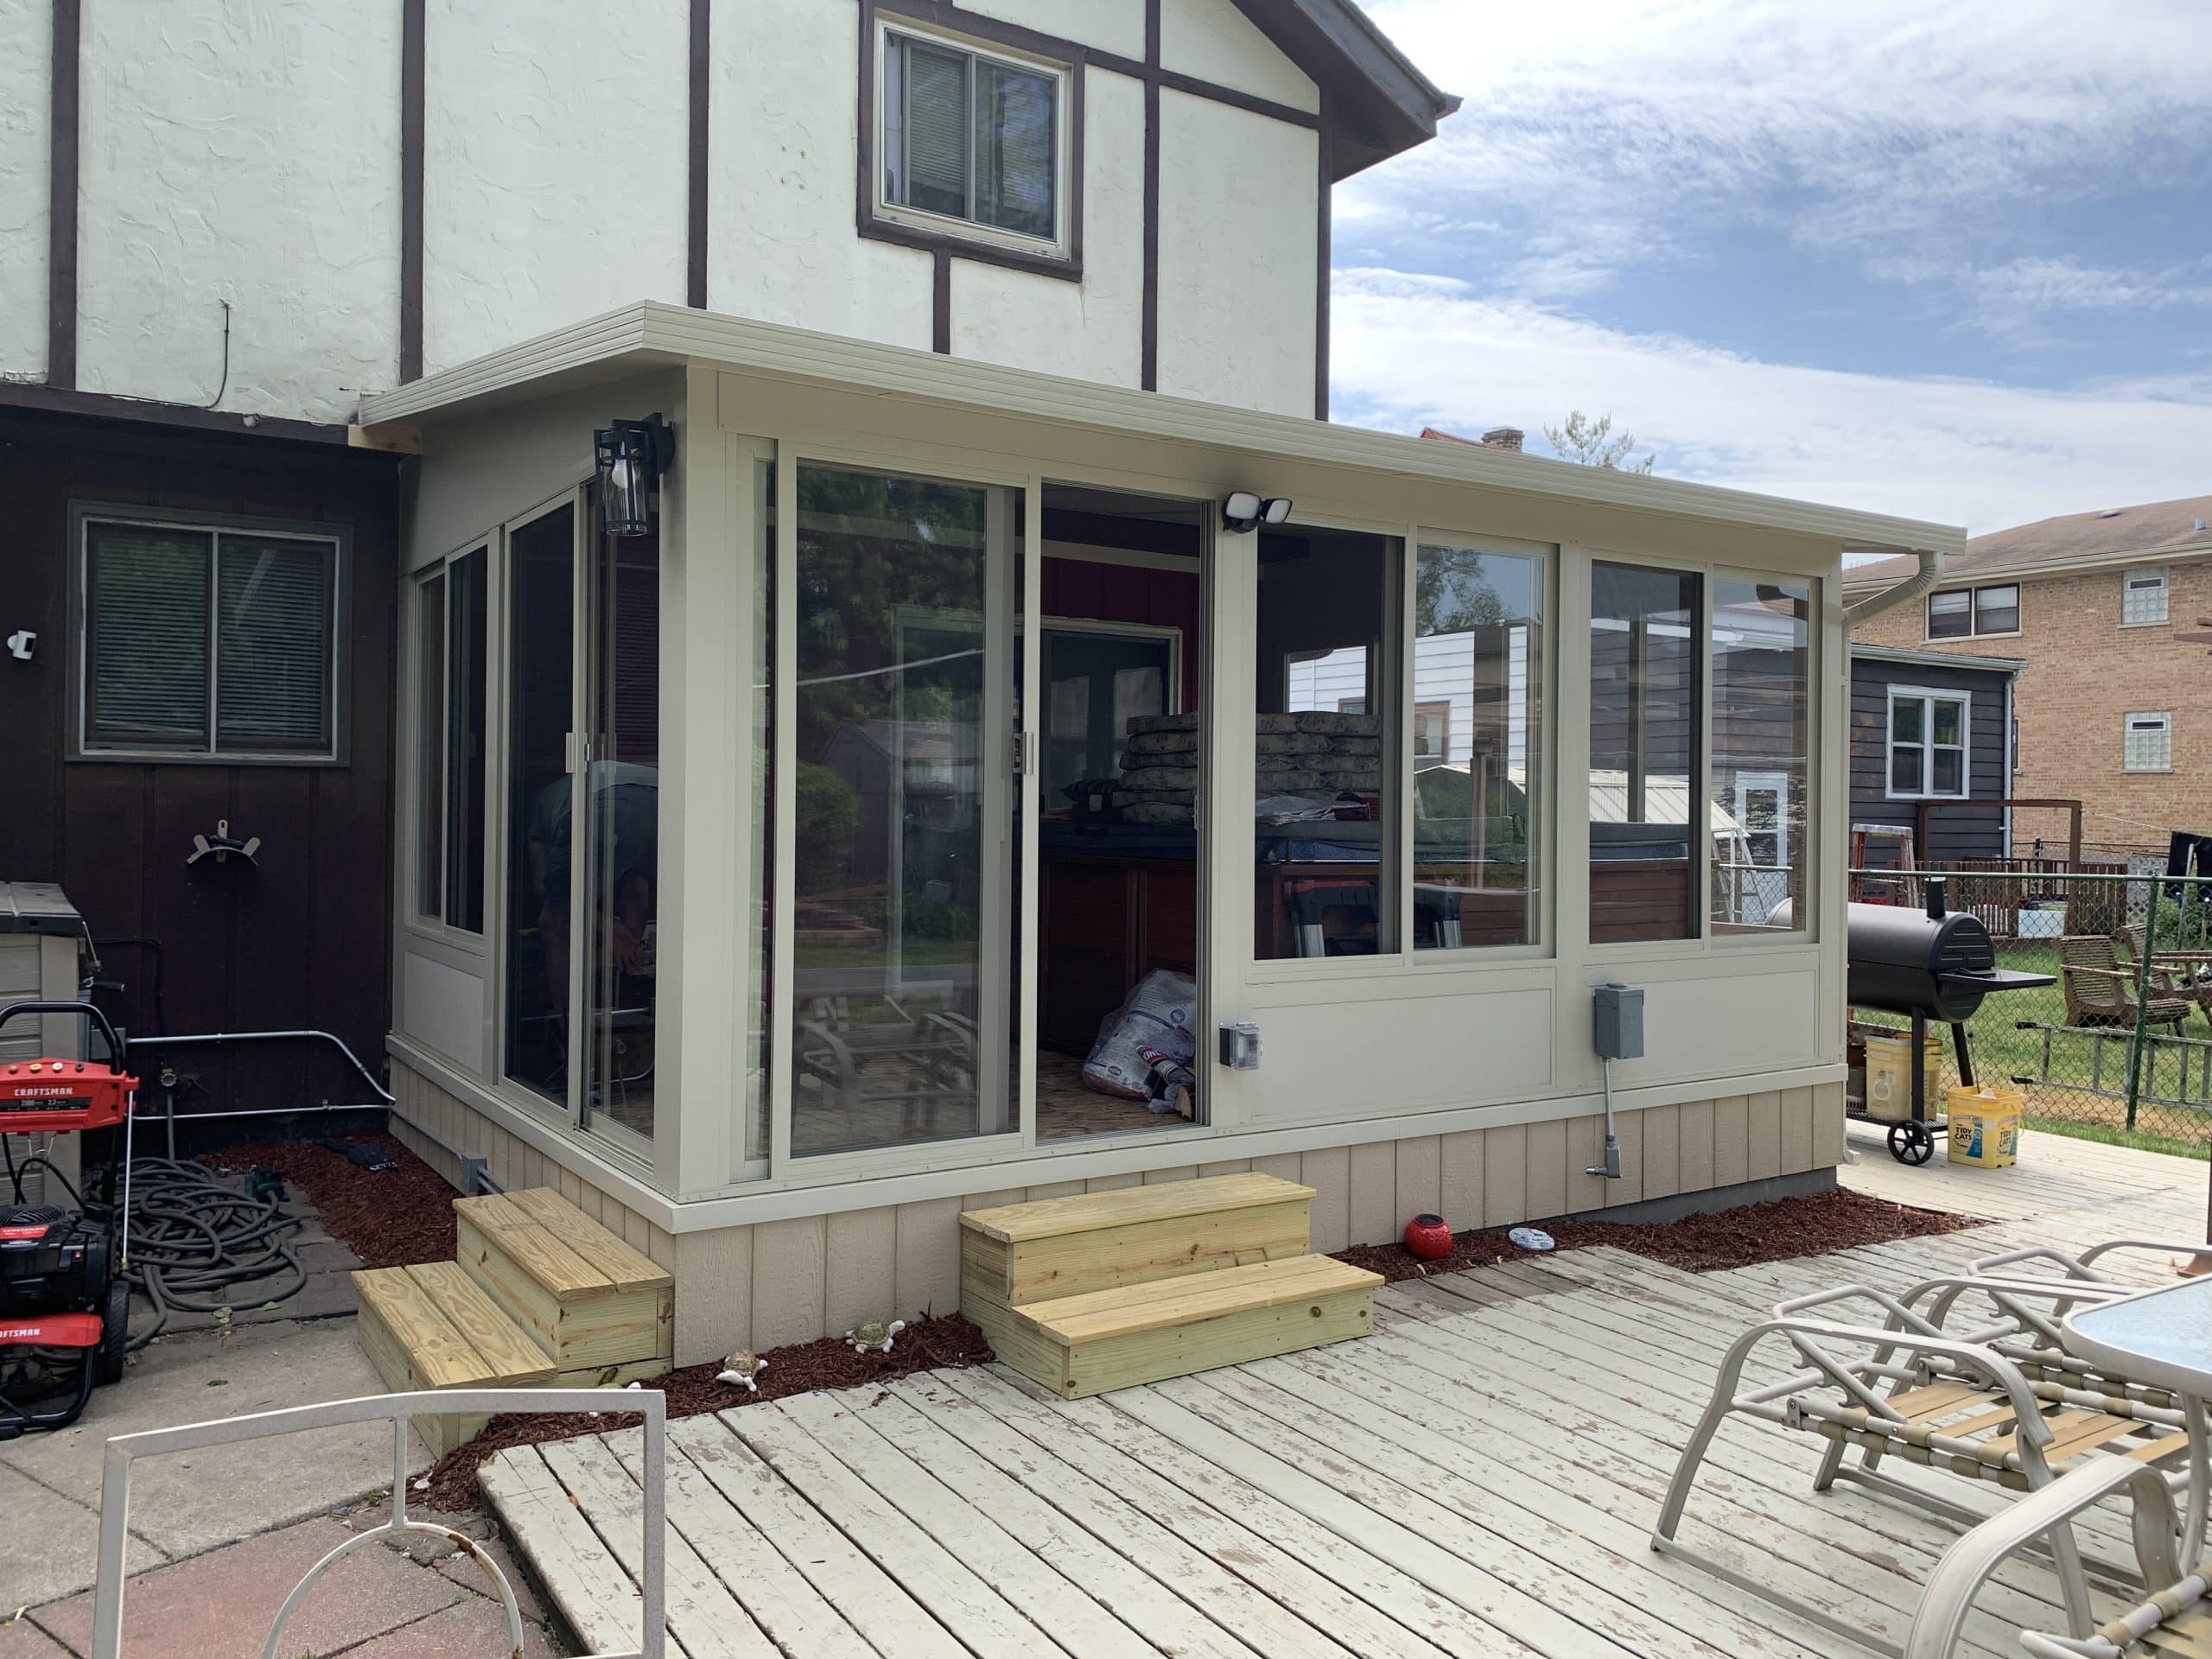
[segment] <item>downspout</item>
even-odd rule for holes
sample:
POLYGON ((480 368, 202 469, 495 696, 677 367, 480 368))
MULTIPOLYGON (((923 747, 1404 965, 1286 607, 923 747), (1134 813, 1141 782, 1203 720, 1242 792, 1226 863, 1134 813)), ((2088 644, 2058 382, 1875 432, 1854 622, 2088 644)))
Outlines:
POLYGON ((1865 598, 1847 608, 1842 618, 1847 637, 1857 626, 1929 592, 1941 578, 1945 557, 1940 550, 1918 550, 1919 570, 1899 583, 1865 598))

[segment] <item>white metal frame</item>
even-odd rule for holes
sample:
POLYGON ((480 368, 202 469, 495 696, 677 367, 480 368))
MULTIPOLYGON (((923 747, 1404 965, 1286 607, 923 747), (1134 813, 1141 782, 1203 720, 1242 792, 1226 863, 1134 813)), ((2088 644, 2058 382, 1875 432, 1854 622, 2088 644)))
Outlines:
POLYGON ((1885 798, 1892 800, 1965 800, 1972 796, 1972 692, 1966 690, 1897 684, 1886 687, 1883 762, 1885 798), (1894 736, 1894 709, 1904 699, 1923 703, 1923 740, 1922 743, 1921 789, 1905 791, 1896 788, 1891 770, 1891 751, 1897 745, 1894 736), (1958 703, 1961 710, 1961 740, 1955 747, 1961 751, 1961 789, 1955 792, 1934 790, 1934 750, 1955 747, 1934 741, 1933 703, 1941 700, 1958 703))
MULTIPOLYGON (((263 1659, 277 1659, 284 1626, 311 1586, 341 1557, 398 1534, 418 1534, 442 1538, 468 1554, 491 1580, 502 1602, 513 1652, 521 1653, 524 1634, 513 1588, 496 1560, 464 1534, 408 1516, 411 1422, 416 1416, 535 1412, 599 1412, 609 1403, 606 1390, 579 1389, 473 1389, 408 1392, 315 1404, 115 1437, 106 1441, 101 1490, 93 1618, 94 1659, 121 1659, 130 1481, 135 1461, 140 1458, 233 1446, 287 1433, 389 1420, 394 1431, 390 1519, 346 1538, 311 1566, 281 1605, 262 1649, 263 1659)), ((632 1389, 620 1395, 621 1408, 644 1417, 639 1646, 624 1652, 591 1656, 589 1659, 661 1659, 665 1651, 665 1395, 658 1389, 632 1389)))
MULTIPOLYGON (((1729 580, 1805 588, 1808 602, 1805 728, 1806 753, 1803 759, 1803 846, 1796 850, 1803 866, 1790 929, 1720 924, 1711 912, 1712 893, 1707 895, 1706 932, 1724 949, 1778 941, 1808 941, 1818 934, 1813 899, 1821 869, 1818 817, 1824 786, 1821 759, 1829 741, 1821 726, 1827 647, 1820 621, 1823 595, 1821 580, 1716 564, 1707 571, 1704 652, 1707 695, 1705 717, 1708 802, 1714 793, 1712 785, 1713 702, 1712 690, 1715 608, 1712 590, 1718 582, 1729 580)), ((1740 827, 1745 781, 1754 786, 1781 785, 1783 814, 1777 842, 1783 869, 1789 868, 1788 823, 1790 785, 1787 772, 1754 768, 1737 774, 1738 782, 1731 806, 1740 827)), ((1705 844, 1708 865, 1713 855, 1709 825, 1705 844)), ((1848 677, 1848 647, 1846 644, 1844 673, 1848 677)))

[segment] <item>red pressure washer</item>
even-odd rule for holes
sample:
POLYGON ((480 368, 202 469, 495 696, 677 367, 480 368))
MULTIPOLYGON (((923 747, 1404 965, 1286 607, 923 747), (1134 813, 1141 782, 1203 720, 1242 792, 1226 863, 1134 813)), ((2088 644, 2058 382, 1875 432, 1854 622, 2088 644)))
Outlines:
POLYGON ((0 1010, 0 1026, 21 1015, 79 1014, 97 1022, 108 1045, 109 1062, 44 1058, 0 1065, 0 1152, 4 1152, 8 1191, 0 1196, 0 1442, 31 1431, 66 1427, 83 1412, 95 1383, 111 1383, 122 1376, 127 1349, 130 1154, 137 1078, 124 1071, 125 1052, 106 1015, 88 1002, 19 1002, 0 1010), (52 1180, 70 1186, 61 1171, 41 1153, 17 1163, 7 1134, 73 1133, 86 1136, 79 1167, 85 1190, 69 1189, 77 1209, 24 1202, 23 1179, 41 1165, 52 1180), (62 1394, 65 1403, 40 1410, 16 1402, 18 1393, 33 1401, 62 1394))

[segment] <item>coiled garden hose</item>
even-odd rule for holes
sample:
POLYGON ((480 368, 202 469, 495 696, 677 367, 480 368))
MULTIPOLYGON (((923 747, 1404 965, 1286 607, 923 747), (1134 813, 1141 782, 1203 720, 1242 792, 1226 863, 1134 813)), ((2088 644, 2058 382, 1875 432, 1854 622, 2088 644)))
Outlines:
POLYGON ((257 1190, 250 1181, 245 1192, 221 1180, 210 1167, 193 1160, 144 1156, 133 1160, 129 1266, 125 1276, 156 1311, 152 1325, 130 1337, 128 1347, 135 1352, 161 1333, 175 1313, 217 1313, 237 1305, 238 1298, 225 1293, 252 1284, 251 1305, 257 1307, 287 1300, 304 1287, 308 1275, 293 1247, 291 1236, 305 1224, 303 1217, 285 1209, 276 1191, 257 1190), (273 1287, 260 1287, 263 1280, 276 1281, 273 1287))

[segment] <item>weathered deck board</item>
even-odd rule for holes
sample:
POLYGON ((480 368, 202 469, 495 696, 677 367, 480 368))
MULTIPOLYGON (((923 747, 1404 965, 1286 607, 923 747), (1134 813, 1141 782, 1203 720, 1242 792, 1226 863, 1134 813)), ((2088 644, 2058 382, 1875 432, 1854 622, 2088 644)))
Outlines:
MULTIPOLYGON (((1069 1402, 1000 1369, 916 1376, 876 1389, 802 1396, 671 1425, 670 1627, 690 1655, 782 1651, 799 1659, 956 1659, 965 1654, 1128 1659, 1154 1652, 1203 1659, 1855 1659, 1863 1649, 1648 1548, 1649 1525, 1727 1344, 1782 1300, 1854 1281, 1894 1289, 2032 1243, 2076 1249, 2111 1236, 2193 1238, 2204 1230, 2206 1166, 2031 1134, 2017 1169, 1904 1168, 1856 1133, 1862 1159, 1844 1180, 1886 1199, 1988 1217, 1971 1230, 1707 1274, 1604 1248, 1390 1287, 1376 1294, 1374 1337, 1069 1402)), ((1810 1437, 1735 1418, 1717 1442, 1683 1540, 1895 1641, 1954 1529, 1856 1488, 1813 1495, 1810 1437)), ((486 1471, 496 1507, 563 1608, 589 1635, 630 1640, 639 1437, 636 1433, 502 1453, 486 1471)), ((1965 1659, 2016 1659, 2016 1630, 2061 1623, 2055 1580, 2036 1561, 2014 1560, 1996 1577, 1966 1629, 1965 1659)), ((2100 1513, 2082 1529, 2091 1558, 2126 1559, 2124 1524, 2100 1513)), ((1957 1502, 1992 1511, 2005 1500, 1932 1471, 1902 1471, 1957 1502)), ((2107 1263, 2131 1281, 2157 1283, 2164 1264, 2148 1255, 2107 1263)), ((1755 1354, 1746 1378, 1779 1376, 1778 1355, 1755 1354)))

